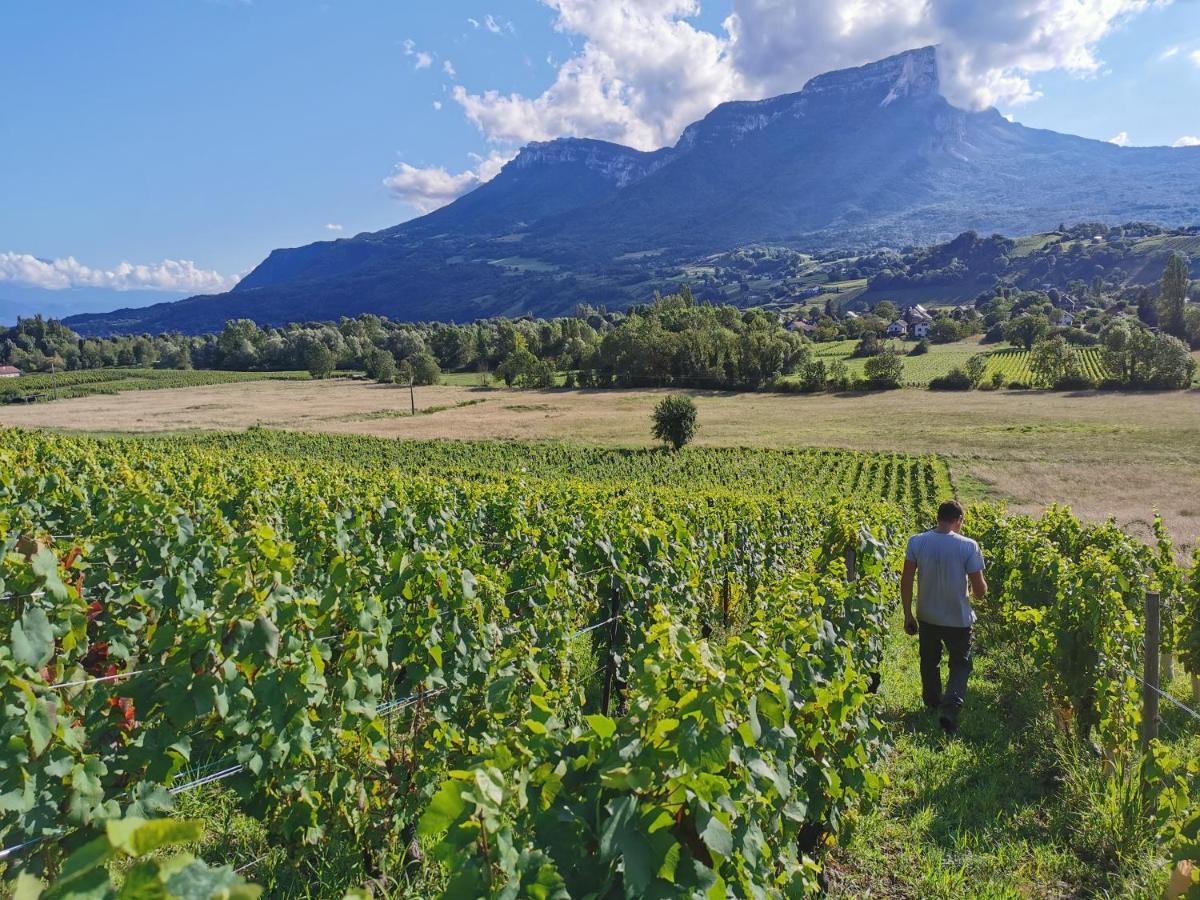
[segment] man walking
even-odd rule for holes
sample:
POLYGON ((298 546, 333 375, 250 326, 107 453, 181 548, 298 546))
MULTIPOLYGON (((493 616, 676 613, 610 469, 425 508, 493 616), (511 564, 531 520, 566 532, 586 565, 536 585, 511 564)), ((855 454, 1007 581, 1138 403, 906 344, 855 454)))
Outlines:
POLYGON ((940 724, 947 733, 953 733, 957 728, 960 711, 965 701, 968 678, 972 668, 972 627, 976 619, 968 597, 968 584, 976 600, 982 600, 987 592, 983 557, 977 542, 960 535, 965 510, 959 502, 951 500, 939 505, 937 527, 912 537, 908 542, 901 582, 901 589, 906 631, 909 635, 919 634, 919 650, 923 700, 927 710, 938 710, 940 724), (943 693, 941 674, 943 645, 949 657, 949 677, 943 693), (918 582, 917 610, 914 618, 912 604, 914 575, 918 582))

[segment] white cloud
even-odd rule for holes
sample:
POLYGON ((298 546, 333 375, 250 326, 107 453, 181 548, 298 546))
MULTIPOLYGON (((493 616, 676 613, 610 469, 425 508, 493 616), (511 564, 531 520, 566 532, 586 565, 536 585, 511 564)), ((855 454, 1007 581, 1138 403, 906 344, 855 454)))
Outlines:
POLYGON ((794 89, 797 82, 821 71, 858 64, 915 46, 938 43, 944 94, 954 103, 975 108, 997 104, 1027 102, 1040 96, 1028 77, 1059 68, 1078 75, 1098 74, 1102 65, 1095 52, 1098 42, 1129 17, 1152 6, 1155 0, 1011 0, 999 3, 965 3, 960 0, 880 0, 848 3, 835 0, 804 0, 783 4, 768 0, 735 0, 731 31, 735 37, 731 51, 740 70, 763 85, 770 94, 794 89))
POLYGON ((443 206, 493 178, 514 154, 494 152, 486 157, 471 154, 476 167, 460 173, 452 173, 440 166, 420 168, 401 162, 394 172, 382 181, 396 198, 422 212, 428 212, 443 206))
POLYGON ((1128 132, 1122 131, 1120 133, 1108 139, 1108 142, 1121 147, 1129 146, 1130 142, 1128 132))
POLYGON ((442 71, 451 78, 456 77, 457 73, 452 63, 449 59, 443 60, 442 71))
POLYGON ((414 69, 418 70, 429 68, 432 64, 433 58, 431 54, 417 49, 415 42, 411 39, 405 39, 402 43, 405 57, 414 57, 414 69))
POLYGON ((200 269, 190 260, 164 260, 156 264, 140 265, 123 262, 112 269, 96 269, 83 265, 72 257, 46 260, 27 254, 0 252, 0 282, 7 281, 46 289, 57 290, 75 287, 99 287, 117 290, 156 290, 189 293, 217 293, 231 289, 240 278, 234 276, 225 276, 215 271, 200 269))
POLYGON ((1200 146, 1200 137, 1188 135, 1184 135, 1177 139, 1171 146, 1177 148, 1186 147, 1195 147, 1200 146))
MULTIPOLYGON (((916 46, 938 43, 944 94, 954 103, 975 108, 1001 103, 1012 106, 1041 96, 1030 79, 1040 73, 1059 69, 1084 77, 1102 72, 1097 43, 1128 18, 1165 0, 1022 0, 985 4, 946 0, 737 0, 719 35, 697 28, 690 20, 699 12, 700 0, 541 0, 556 12, 556 29, 583 39, 582 48, 559 66, 556 81, 538 96, 457 90, 454 95, 471 121, 495 144, 508 145, 569 135, 610 139, 648 149, 674 142, 683 128, 724 100, 759 98, 800 89, 809 77, 837 68, 858 65, 916 46)), ((502 25, 489 15, 484 26, 497 33, 502 25)))
POLYGON ((1166 61, 1178 55, 1181 51, 1181 47, 1177 45, 1174 45, 1163 51, 1158 57, 1159 61, 1166 61))
POLYGON ((466 21, 474 28, 477 29, 480 27, 480 22, 474 18, 468 17, 466 21))
POLYGON ((1189 58, 1194 65, 1200 66, 1200 50, 1196 50, 1189 53, 1189 58))
POLYGON ((333 232, 339 232, 343 231, 343 225, 334 223, 328 223, 323 226, 326 230, 333 232))
MULTIPOLYGON (((498 19, 491 14, 487 14, 484 19, 483 26, 490 32, 494 34, 501 35, 505 33, 512 35, 516 35, 516 29, 513 23, 509 20, 498 19)), ((475 20, 468 20, 473 22, 475 20)))
POLYGON ((443 103, 439 100, 434 100, 432 104, 434 109, 440 111, 443 107, 443 103))
POLYGON ((727 53, 729 40, 694 27, 685 19, 698 11, 698 0, 614 0, 602 4, 586 0, 543 0, 558 12, 556 26, 560 31, 585 37, 584 48, 560 66, 554 83, 536 98, 490 91, 475 95, 458 86, 453 94, 468 116, 493 142, 509 145, 573 135, 608 139, 648 149, 672 142, 684 127, 726 99, 755 92, 732 65, 727 53))

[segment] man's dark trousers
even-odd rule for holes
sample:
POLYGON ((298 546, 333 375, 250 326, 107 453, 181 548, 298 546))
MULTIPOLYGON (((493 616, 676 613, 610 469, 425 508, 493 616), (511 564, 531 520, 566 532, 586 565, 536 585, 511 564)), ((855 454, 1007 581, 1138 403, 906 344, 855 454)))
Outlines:
POLYGON ((972 670, 972 628, 934 625, 921 621, 919 625, 919 652, 923 699, 926 706, 931 708, 940 706, 942 717, 956 724, 960 710, 965 701, 968 678, 972 670), (949 656, 949 676, 943 693, 941 675, 941 661, 943 644, 949 656))

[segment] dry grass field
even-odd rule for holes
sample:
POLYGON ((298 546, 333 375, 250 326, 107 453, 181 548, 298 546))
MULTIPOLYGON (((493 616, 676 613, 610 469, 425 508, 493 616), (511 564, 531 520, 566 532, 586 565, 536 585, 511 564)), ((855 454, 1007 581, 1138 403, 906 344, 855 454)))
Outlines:
MULTIPOLYGON (((1179 540, 1190 542, 1200 533, 1200 392, 1149 394, 1006 392, 941 393, 906 390, 858 396, 693 393, 700 408, 699 445, 820 446, 941 453, 949 459, 954 476, 964 496, 1008 499, 1015 510, 1034 511, 1054 502, 1068 502, 1080 515, 1095 519, 1113 516, 1122 525, 1141 532, 1157 507, 1179 540)), ((408 389, 340 380, 324 382, 260 382, 97 396, 22 407, 0 407, 0 425, 103 432, 235 430, 257 425, 282 429, 368 434, 387 437, 473 439, 490 438, 570 440, 603 445, 649 445, 649 414, 661 391, 514 391, 458 385, 416 388, 417 417, 410 416, 408 389)))

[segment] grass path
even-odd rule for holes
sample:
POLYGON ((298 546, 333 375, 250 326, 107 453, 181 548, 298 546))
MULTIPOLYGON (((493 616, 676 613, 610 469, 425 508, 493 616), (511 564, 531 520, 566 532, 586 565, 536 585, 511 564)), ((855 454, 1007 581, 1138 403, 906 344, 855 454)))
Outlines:
POLYGON ((925 712, 920 702, 917 643, 894 622, 888 640, 881 693, 881 717, 894 735, 894 746, 884 766, 890 781, 879 804, 863 817, 846 847, 835 855, 830 874, 831 897, 912 898, 1060 898, 1098 895, 1091 871, 1069 845, 1070 826, 1057 798, 1051 727, 1040 711, 1041 697, 1022 674, 1020 662, 977 654, 960 728, 953 738, 944 736, 934 715, 925 712))

